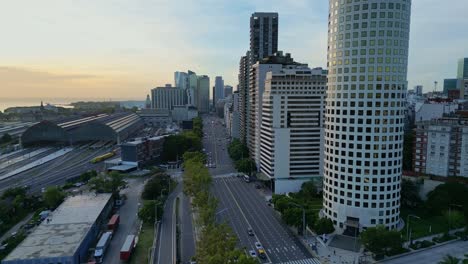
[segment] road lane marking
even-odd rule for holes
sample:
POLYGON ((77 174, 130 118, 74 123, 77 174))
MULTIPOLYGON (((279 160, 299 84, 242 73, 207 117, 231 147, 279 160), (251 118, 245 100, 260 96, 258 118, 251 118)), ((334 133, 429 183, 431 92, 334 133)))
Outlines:
MULTIPOLYGON (((248 225, 248 228, 252 229, 252 227, 247 219, 247 218, 244 213, 237 200, 234 196, 232 192, 226 182, 227 181, 223 181, 223 182, 231 195, 239 210, 244 218, 244 219, 248 225)), ((265 253, 266 256, 269 262, 271 262, 271 260, 268 255, 268 254, 265 253)))

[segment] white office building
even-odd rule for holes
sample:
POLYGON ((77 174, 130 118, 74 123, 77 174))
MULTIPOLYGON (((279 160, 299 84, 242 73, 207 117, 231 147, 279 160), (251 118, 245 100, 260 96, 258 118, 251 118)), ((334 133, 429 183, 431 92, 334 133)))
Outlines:
POLYGON ((174 106, 186 105, 187 100, 186 99, 186 94, 184 90, 175 88, 169 84, 165 84, 167 85, 163 87, 158 87, 151 90, 152 108, 159 110, 163 109, 172 110, 174 106))
POLYGON ((307 66, 306 64, 302 64, 295 62, 289 53, 284 54, 280 51, 275 54, 267 57, 259 61, 255 64, 251 66, 250 72, 249 95, 249 112, 250 120, 249 124, 250 126, 247 143, 251 157, 255 160, 258 170, 260 170, 260 134, 262 119, 262 103, 266 76, 268 72, 279 72, 284 68, 291 66, 307 66))
POLYGON ((274 182, 274 193, 281 193, 296 192, 300 190, 302 184, 307 181, 321 179, 323 172, 322 156, 323 152, 323 121, 325 105, 326 83, 327 72, 320 68, 312 69, 303 65, 296 66, 292 65, 277 71, 271 71, 266 74, 265 89, 263 94, 262 117, 260 136, 260 154, 261 172, 274 182))
POLYGON ((357 1, 330 0, 328 47, 328 68, 329 68, 325 118, 324 149, 324 197, 321 215, 332 220, 338 232, 354 235, 358 231, 381 224, 390 229, 402 228, 400 220, 400 194, 401 186, 405 97, 407 89, 407 71, 411 4, 411 0, 379 0, 357 1))

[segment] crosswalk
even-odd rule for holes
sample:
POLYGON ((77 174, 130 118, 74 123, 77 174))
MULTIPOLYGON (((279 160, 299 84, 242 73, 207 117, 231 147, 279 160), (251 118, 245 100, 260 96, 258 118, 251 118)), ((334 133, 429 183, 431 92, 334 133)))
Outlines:
POLYGON ((318 259, 312 258, 308 258, 310 259, 296 260, 287 262, 279 263, 282 264, 321 264, 321 263, 318 259))

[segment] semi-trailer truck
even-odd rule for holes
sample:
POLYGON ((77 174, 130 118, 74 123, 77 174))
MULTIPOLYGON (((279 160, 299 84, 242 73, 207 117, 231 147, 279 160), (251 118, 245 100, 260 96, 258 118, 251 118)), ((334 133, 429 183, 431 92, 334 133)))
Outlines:
POLYGON ((128 261, 130 258, 132 253, 135 246, 135 236, 133 235, 128 235, 120 251, 120 260, 124 261, 128 261))
POLYGON ((112 236, 112 232, 105 232, 101 237, 97 243, 94 255, 95 261, 98 263, 102 263, 107 248, 111 241, 112 236))

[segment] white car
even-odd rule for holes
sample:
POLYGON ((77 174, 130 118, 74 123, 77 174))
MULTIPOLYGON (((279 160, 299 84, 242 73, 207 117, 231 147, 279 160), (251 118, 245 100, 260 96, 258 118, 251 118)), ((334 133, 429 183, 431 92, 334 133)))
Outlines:
POLYGON ((263 249, 263 247, 260 242, 255 242, 255 246, 257 250, 262 249, 263 249))
POLYGON ((249 253, 249 254, 252 258, 256 258, 257 256, 256 252, 254 250, 250 250, 249 253))

